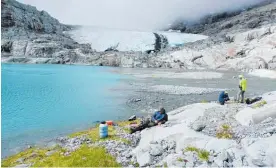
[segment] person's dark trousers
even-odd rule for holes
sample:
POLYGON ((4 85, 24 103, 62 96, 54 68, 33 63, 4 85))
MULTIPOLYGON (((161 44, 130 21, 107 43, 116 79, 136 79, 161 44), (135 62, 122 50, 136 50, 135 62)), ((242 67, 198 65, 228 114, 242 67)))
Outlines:
POLYGON ((157 124, 153 122, 148 120, 147 122, 146 120, 146 122, 142 124, 137 127, 133 128, 130 129, 131 133, 135 133, 136 131, 140 131, 146 128, 149 128, 157 125, 157 124))
POLYGON ((242 91, 240 92, 241 96, 241 103, 244 103, 244 95, 245 91, 242 91))
POLYGON ((225 101, 221 101, 220 104, 220 105, 224 105, 225 103, 225 101))

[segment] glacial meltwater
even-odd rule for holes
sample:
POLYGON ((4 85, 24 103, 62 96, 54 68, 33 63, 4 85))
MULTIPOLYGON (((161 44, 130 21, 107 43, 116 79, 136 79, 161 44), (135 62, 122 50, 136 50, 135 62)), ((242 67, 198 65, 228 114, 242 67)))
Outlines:
POLYGON ((122 92, 111 91, 111 88, 121 84, 120 80, 125 77, 119 74, 109 72, 113 68, 102 67, 80 66, 54 65, 30 65, 8 64, 2 64, 2 122, 1 126, 2 132, 2 158, 19 151, 26 146, 49 141, 53 138, 91 127, 97 121, 112 119, 113 120, 125 119, 125 117, 134 114, 124 106, 126 96, 122 92))

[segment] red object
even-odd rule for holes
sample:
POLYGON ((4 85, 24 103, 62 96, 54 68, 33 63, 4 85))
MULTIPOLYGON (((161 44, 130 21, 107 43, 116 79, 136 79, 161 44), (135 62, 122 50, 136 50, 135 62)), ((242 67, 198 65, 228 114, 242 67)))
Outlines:
POLYGON ((113 121, 106 121, 106 124, 110 126, 113 125, 113 121))

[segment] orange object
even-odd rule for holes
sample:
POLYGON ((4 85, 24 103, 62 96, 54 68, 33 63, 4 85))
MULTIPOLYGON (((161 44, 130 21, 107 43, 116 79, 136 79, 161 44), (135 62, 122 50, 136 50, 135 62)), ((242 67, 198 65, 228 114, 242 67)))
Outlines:
POLYGON ((113 121, 106 121, 106 124, 110 126, 113 125, 113 121))

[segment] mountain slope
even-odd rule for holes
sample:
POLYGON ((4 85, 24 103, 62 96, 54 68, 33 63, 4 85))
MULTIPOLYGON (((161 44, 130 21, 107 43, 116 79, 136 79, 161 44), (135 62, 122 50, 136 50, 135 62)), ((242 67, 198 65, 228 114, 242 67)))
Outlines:
POLYGON ((182 21, 180 20, 176 22, 170 27, 174 30, 179 30, 184 33, 204 34, 210 36, 232 32, 237 32, 246 31, 250 29, 259 28, 264 25, 276 22, 275 0, 266 0, 261 3, 251 7, 245 10, 240 10, 232 12, 225 12, 206 16, 199 20, 198 23, 187 25, 182 21))
POLYGON ((92 52, 90 45, 80 44, 76 42, 68 36, 63 33, 63 31, 70 30, 71 27, 60 23, 58 20, 52 17, 46 11, 39 11, 34 7, 20 3, 14 0, 1 0, 1 46, 2 62, 10 62, 33 63, 64 63, 85 62, 87 58, 86 54, 92 52))
POLYGON ((2 22, 1 25, 2 31, 12 27, 17 28, 22 28, 26 30, 35 31, 41 33, 60 33, 63 31, 70 29, 70 27, 62 24, 56 19, 52 17, 45 11, 39 11, 34 7, 29 5, 25 5, 14 0, 2 0, 1 3, 1 18, 2 22))

